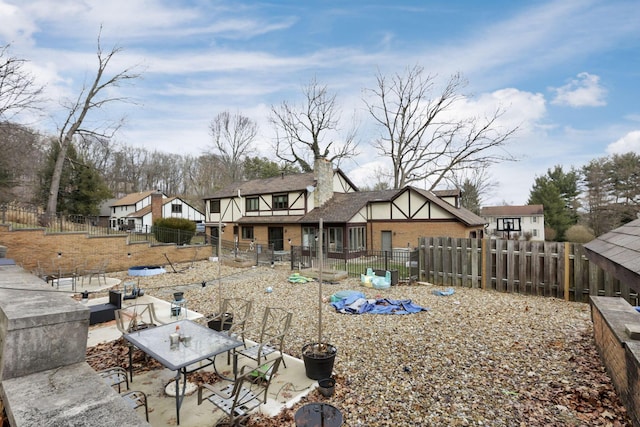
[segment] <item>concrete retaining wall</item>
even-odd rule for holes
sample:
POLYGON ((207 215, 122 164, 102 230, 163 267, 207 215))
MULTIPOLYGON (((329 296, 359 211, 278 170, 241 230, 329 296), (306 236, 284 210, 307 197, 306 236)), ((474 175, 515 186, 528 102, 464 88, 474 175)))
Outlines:
POLYGON ((51 286, 16 265, 0 265, 0 396, 11 425, 15 427, 32 426, 148 426, 128 404, 92 370, 85 360, 89 321, 89 309, 66 294, 53 291, 51 286))

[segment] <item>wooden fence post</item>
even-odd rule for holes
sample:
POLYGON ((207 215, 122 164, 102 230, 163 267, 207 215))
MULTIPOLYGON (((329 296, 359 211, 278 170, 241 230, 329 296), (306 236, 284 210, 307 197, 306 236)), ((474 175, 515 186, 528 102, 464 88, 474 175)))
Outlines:
POLYGON ((482 247, 481 254, 482 264, 481 287, 484 291, 487 289, 487 277, 490 273, 487 272, 487 250, 489 250, 487 243, 489 239, 482 239, 482 247))
POLYGON ((478 278, 480 274, 479 264, 478 243, 478 239, 472 239, 470 243, 471 243, 471 251, 469 255, 471 262, 471 285, 470 287, 474 288, 478 288, 478 278))
MULTIPOLYGON (((569 254, 570 246, 569 242, 565 242, 564 245, 564 300, 569 302, 570 298, 569 292, 570 286, 570 267, 569 263, 570 261, 569 254)), ((577 300, 576 296, 573 298, 577 300)))

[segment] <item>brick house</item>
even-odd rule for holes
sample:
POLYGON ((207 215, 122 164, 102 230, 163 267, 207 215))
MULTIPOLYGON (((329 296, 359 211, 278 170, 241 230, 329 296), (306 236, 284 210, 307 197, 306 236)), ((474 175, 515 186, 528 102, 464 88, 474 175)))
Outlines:
POLYGON ((267 245, 276 251, 289 250, 291 246, 312 246, 318 233, 320 219, 323 220, 323 242, 328 255, 347 252, 356 254, 366 250, 391 250, 395 247, 415 246, 419 236, 483 237, 485 224, 482 218, 459 206, 459 191, 432 192, 408 186, 399 190, 360 191, 340 169, 334 169, 331 163, 323 159, 317 159, 314 165, 314 172, 234 183, 205 198, 207 233, 217 237, 219 225, 225 233, 232 229, 233 238, 242 243, 254 242, 267 245))
POLYGON ((162 218, 182 218, 194 221, 196 223, 200 223, 204 221, 204 214, 179 198, 175 197, 170 197, 158 190, 147 191, 129 194, 111 203, 110 210, 109 225, 112 229, 129 230, 141 230, 150 229, 155 219, 162 218))
POLYGON ((487 233, 490 236, 496 236, 504 238, 515 238, 522 239, 527 237, 535 241, 545 241, 544 222, 544 208, 540 203, 535 205, 494 206, 481 208, 480 214, 488 224, 487 233))

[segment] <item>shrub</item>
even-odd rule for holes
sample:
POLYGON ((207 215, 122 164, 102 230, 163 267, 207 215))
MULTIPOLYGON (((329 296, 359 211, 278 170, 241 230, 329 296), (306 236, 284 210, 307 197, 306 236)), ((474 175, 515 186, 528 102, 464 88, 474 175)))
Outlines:
POLYGON ((595 238, 594 234, 589 228, 582 225, 572 225, 565 233, 566 241, 577 243, 587 243, 595 238))
POLYGON ((548 241, 555 241, 557 236, 557 234, 556 230, 550 227, 545 226, 545 240, 548 241))
POLYGON ((180 245, 189 244, 195 233, 196 228, 195 223, 189 220, 181 218, 161 218, 154 221, 152 231, 155 238, 158 242, 165 243, 174 243, 180 245))

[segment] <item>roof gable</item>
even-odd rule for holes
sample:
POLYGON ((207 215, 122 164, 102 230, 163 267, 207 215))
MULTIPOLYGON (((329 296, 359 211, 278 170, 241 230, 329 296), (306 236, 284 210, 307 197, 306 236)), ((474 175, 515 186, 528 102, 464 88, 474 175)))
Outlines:
POLYGON ((477 215, 465 208, 459 207, 461 208, 456 207, 436 196, 433 192, 409 186, 405 189, 415 191, 427 198, 431 202, 435 204, 468 226, 483 226, 487 223, 483 218, 477 215))
POLYGON ((317 222, 322 218, 324 222, 347 222, 361 209, 369 203, 380 201, 390 201, 393 196, 399 191, 397 190, 384 190, 380 191, 359 191, 347 193, 334 193, 333 197, 323 205, 315 209, 304 216, 301 222, 306 222, 313 223, 317 222))
POLYGON ((396 190, 366 191, 360 191, 349 193, 337 193, 323 206, 315 209, 311 212, 304 216, 300 222, 310 223, 318 222, 321 217, 324 222, 347 222, 362 208, 371 203, 377 203, 392 202, 408 191, 414 191, 426 198, 429 202, 433 203, 449 213, 454 217, 468 226, 485 226, 484 219, 464 208, 457 208, 436 196, 432 192, 408 186, 402 189, 396 190))
MULTIPOLYGON (((178 201, 183 205, 187 206, 192 209, 199 214, 204 215, 200 211, 178 197, 173 196, 167 197, 162 199, 162 205, 165 206, 173 202, 178 201)), ((139 218, 143 217, 148 214, 151 214, 152 210, 152 205, 148 205, 126 216, 128 217, 139 218)))

